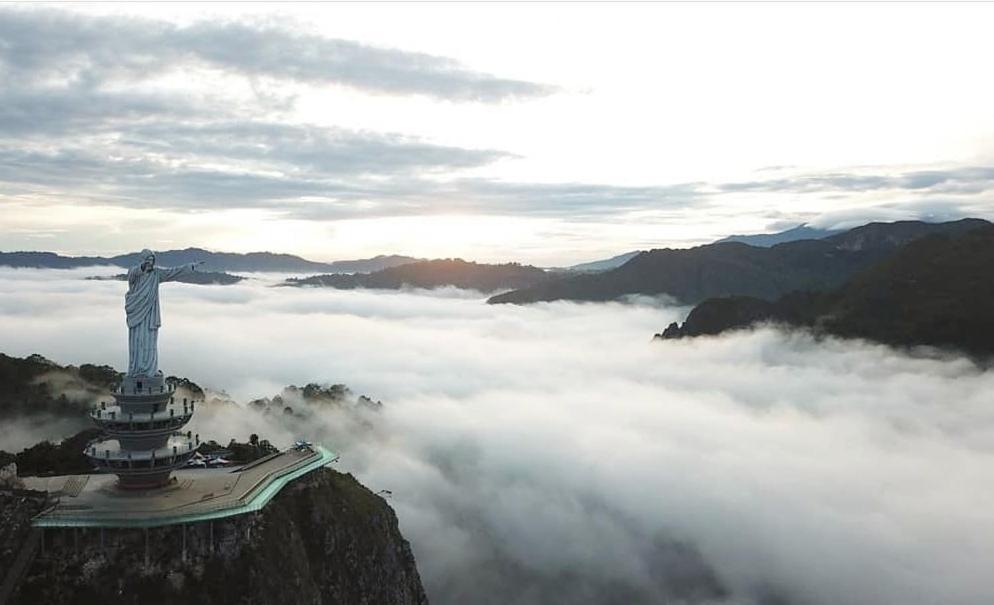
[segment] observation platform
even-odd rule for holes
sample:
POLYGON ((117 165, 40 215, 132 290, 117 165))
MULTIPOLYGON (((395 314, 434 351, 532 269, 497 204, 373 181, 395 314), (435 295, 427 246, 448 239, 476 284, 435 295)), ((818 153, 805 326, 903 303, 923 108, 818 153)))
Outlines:
POLYGON ((108 474, 79 475, 24 479, 27 488, 47 491, 59 498, 57 503, 34 518, 32 524, 37 527, 147 528, 214 520, 260 510, 289 482, 330 463, 335 459, 334 453, 320 446, 290 448, 240 467, 219 469, 186 469, 173 471, 173 480, 166 486, 149 490, 121 490, 116 487, 117 478, 108 474))
POLYGON ((92 410, 90 414, 91 419, 97 427, 108 433, 115 433, 128 434, 136 432, 166 431, 170 432, 178 430, 190 420, 194 412, 194 406, 192 402, 181 406, 172 404, 157 412, 153 410, 137 412, 126 412, 118 405, 106 406, 92 410))
POLYGON ((148 489, 168 485, 170 472, 184 467, 196 452, 194 440, 181 434, 167 435, 160 438, 151 438, 145 443, 135 437, 130 437, 130 448, 123 437, 92 442, 84 452, 98 471, 116 474, 119 479, 118 486, 123 489, 148 489), (131 449, 137 444, 152 448, 139 450, 131 449))

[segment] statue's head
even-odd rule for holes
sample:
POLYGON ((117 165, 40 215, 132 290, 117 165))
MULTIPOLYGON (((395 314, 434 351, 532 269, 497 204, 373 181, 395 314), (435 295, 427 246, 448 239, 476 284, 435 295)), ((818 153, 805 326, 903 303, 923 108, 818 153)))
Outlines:
POLYGON ((148 249, 144 249, 141 254, 143 261, 142 259, 141 269, 144 271, 150 271, 154 268, 155 260, 155 253, 148 249))

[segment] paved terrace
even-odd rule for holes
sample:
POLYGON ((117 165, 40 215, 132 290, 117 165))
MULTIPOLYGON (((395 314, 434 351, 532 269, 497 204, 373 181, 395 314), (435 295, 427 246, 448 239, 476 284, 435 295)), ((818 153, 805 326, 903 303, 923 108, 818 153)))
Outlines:
POLYGON ((27 488, 47 491, 59 497, 58 503, 33 519, 35 527, 70 527, 145 528, 218 519, 260 510, 289 482, 331 462, 335 455, 319 445, 312 448, 291 449, 234 469, 186 469, 173 472, 174 481, 167 487, 148 491, 129 492, 116 489, 116 476, 99 474, 24 479, 27 488))

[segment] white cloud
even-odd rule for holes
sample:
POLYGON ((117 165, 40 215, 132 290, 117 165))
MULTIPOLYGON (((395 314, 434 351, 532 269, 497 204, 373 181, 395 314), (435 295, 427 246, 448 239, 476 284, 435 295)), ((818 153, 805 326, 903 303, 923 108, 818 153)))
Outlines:
MULTIPOLYGON (((391 489, 404 534, 411 540, 429 595, 437 603, 546 603, 661 602, 666 595, 684 594, 689 602, 721 601, 720 592, 681 593, 689 585, 707 587, 709 569, 728 590, 726 602, 759 602, 762 595, 779 594, 794 603, 983 603, 994 589, 987 569, 994 525, 983 503, 994 497, 994 411, 989 404, 994 375, 961 358, 913 358, 879 346, 763 330, 715 339, 654 343, 648 337, 686 311, 657 305, 554 304, 495 308, 466 295, 271 288, 258 281, 229 287, 162 286, 164 324, 160 358, 166 370, 243 399, 274 394, 286 383, 342 382, 385 403, 369 430, 356 430, 355 417, 330 412, 309 423, 285 425, 232 409, 198 419, 201 434, 259 432, 283 444, 301 433, 315 436, 343 452, 342 465, 374 490, 391 489)), ((70 280, 80 274, 0 270, 0 329, 7 354, 39 352, 62 362, 123 363, 125 345, 120 283, 70 280)))
POLYGON ((422 256, 460 237, 445 254, 492 260, 512 248, 515 258, 541 264, 567 264, 649 246, 697 244, 733 233, 756 232, 775 224, 834 219, 992 216, 988 178, 953 179, 927 190, 898 177, 990 172, 993 86, 982 74, 993 50, 985 29, 991 6, 918 6, 902 13, 902 28, 893 28, 894 7, 750 5, 713 7, 676 4, 549 6, 392 5, 388 20, 379 5, 97 5, 4 9, 0 30, 0 220, 17 228, 0 233, 0 249, 52 246, 43 234, 62 231, 58 244, 71 252, 120 252, 133 248, 137 224, 153 224, 156 237, 184 246, 223 241, 235 252, 263 244, 278 251, 353 258, 392 250, 422 256), (441 213, 467 219, 467 227, 430 228, 441 213), (770 165, 792 166, 764 183, 754 171, 770 165), (98 235, 119 227, 124 213, 129 227, 114 240, 98 235), (357 222, 366 227, 360 238, 343 235, 357 222), (870 174, 843 186, 838 175, 870 174), (383 236, 393 222, 410 227, 383 236), (520 227, 493 234, 511 221, 520 227))

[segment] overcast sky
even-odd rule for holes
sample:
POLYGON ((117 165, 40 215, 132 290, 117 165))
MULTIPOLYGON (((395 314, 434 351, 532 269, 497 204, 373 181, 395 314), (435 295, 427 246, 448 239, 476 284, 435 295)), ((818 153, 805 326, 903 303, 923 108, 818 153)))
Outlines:
POLYGON ((986 75, 994 52, 994 4, 624 4, 388 4, 216 5, 168 4, 0 7, 0 250, 31 249, 86 254, 197 246, 230 251, 272 250, 328 260, 392 253, 556 264, 587 260, 638 248, 701 243, 732 233, 768 231, 807 221, 822 226, 850 225, 872 219, 994 217, 994 81, 986 75))

